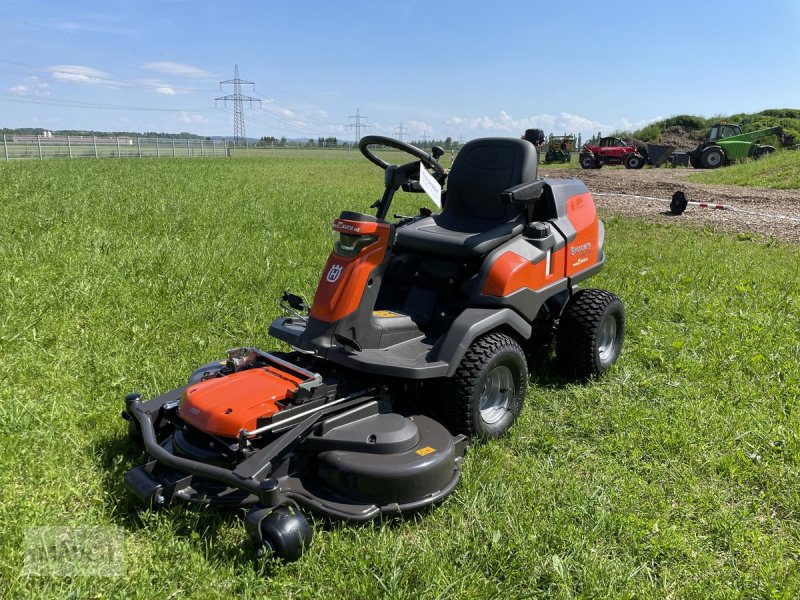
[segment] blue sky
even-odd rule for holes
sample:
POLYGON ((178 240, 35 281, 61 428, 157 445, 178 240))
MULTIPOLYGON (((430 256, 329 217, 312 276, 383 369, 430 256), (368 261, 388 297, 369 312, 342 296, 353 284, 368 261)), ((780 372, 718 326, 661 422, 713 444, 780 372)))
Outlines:
POLYGON ((257 83, 243 91, 261 99, 261 106, 245 110, 247 136, 317 137, 324 134, 352 140, 353 131, 344 127, 357 109, 368 118, 371 133, 393 135, 402 122, 410 138, 472 138, 487 135, 519 136, 529 126, 548 131, 583 133, 638 127, 657 118, 684 113, 711 115, 800 106, 800 0, 627 2, 447 1, 227 1, 173 0, 105 1, 3 0, 0 6, 0 127, 190 132, 206 135, 232 135, 232 112, 215 106, 220 80, 230 79, 238 62, 241 77, 257 83))

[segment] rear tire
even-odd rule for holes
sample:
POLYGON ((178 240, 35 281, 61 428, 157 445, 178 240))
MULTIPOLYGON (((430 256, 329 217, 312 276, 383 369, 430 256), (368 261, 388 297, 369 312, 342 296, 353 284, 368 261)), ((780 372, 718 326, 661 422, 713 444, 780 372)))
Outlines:
POLYGON ((726 160, 724 151, 719 146, 712 146, 703 150, 700 156, 700 161, 704 168, 709 169, 714 169, 725 165, 726 160))
POLYGON ((756 149, 753 154, 753 158, 757 160, 763 158, 763 157, 773 153, 776 151, 774 147, 770 146, 761 146, 756 149))
POLYGON ((624 340, 625 320, 624 305, 618 297, 608 291, 596 289, 585 289, 577 292, 567 304, 560 320, 557 334, 556 357, 560 370, 567 374, 573 374, 580 378, 586 378, 602 374, 612 366, 620 354, 624 340))
POLYGON ((442 407, 440 418, 452 433, 483 439, 497 438, 505 434, 520 414, 527 389, 528 372, 525 354, 516 341, 508 335, 497 332, 486 335, 473 342, 461 361, 454 377, 443 380, 439 390, 442 407))

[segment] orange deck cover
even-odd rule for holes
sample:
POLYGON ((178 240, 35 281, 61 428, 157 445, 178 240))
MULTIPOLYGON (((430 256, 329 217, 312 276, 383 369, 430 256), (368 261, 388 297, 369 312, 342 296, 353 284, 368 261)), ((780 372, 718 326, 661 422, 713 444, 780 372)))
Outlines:
POLYGON ((241 429, 251 430, 257 427, 257 419, 269 417, 281 409, 276 403, 286 399, 288 392, 294 392, 302 380, 296 376, 266 367, 250 369, 219 378, 214 378, 189 386, 180 401, 179 414, 184 421, 205 432, 226 437, 237 437, 241 429))

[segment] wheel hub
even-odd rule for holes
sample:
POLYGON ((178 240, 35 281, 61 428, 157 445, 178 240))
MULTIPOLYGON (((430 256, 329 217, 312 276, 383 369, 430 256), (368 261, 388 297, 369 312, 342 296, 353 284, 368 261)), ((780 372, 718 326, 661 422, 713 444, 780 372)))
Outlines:
POLYGON ((617 321, 613 316, 609 315, 602 321, 598 334, 598 351, 600 360, 604 362, 610 360, 613 356, 616 348, 617 338, 617 321))
POLYGON ((492 370, 485 379, 480 398, 479 410, 482 420, 488 424, 495 424, 504 416, 509 406, 514 387, 513 377, 510 369, 502 364, 492 370))

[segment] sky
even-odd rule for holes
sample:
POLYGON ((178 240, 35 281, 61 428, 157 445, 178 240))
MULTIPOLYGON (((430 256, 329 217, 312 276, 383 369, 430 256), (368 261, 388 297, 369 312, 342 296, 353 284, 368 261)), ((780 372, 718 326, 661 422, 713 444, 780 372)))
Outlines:
POLYGON ((519 137, 528 127, 587 136, 597 131, 634 130, 661 118, 679 114, 719 115, 800 106, 800 0, 673 0, 665 2, 494 0, 383 1, 151 0, 124 1, 1 0, 0 15, 0 127, 124 131, 188 132, 207 135, 233 135, 233 104, 214 100, 234 91, 218 82, 232 79, 237 63, 241 78, 256 83, 241 92, 260 101, 245 105, 246 136, 354 138, 354 114, 364 115, 368 133, 411 139, 468 139, 491 135, 519 137))

